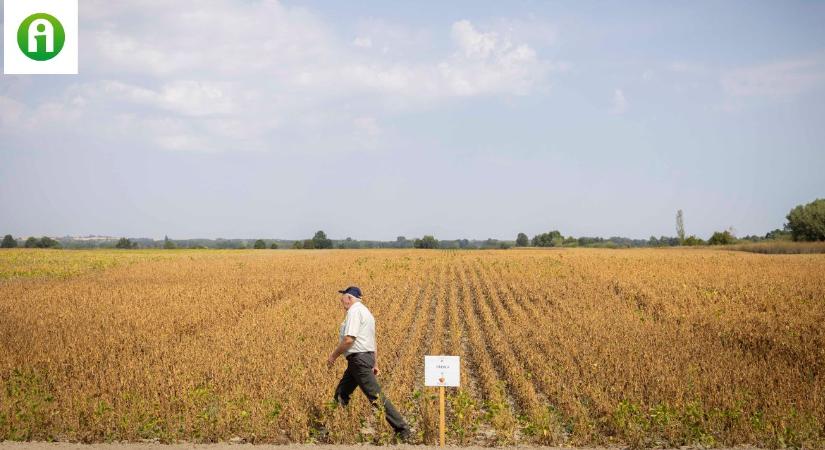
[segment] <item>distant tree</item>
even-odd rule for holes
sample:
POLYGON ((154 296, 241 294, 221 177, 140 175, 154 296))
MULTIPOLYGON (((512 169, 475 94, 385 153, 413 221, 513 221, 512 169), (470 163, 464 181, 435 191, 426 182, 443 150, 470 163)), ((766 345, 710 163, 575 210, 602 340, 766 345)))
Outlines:
POLYGON ((825 240, 825 199, 817 199, 812 202, 805 205, 799 205, 792 209, 786 217, 788 221, 787 226, 794 241, 821 241, 825 240))
POLYGON ((26 248, 36 248, 40 247, 40 240, 35 237, 31 236, 33 237, 28 237, 24 244, 25 249, 26 248))
POLYGON ((580 237, 577 241, 579 246, 581 247, 596 246, 605 241, 600 237, 580 237))
POLYGON ((8 234, 6 235, 5 235, 2 241, 2 244, 0 244, 0 248, 16 248, 18 245, 17 241, 13 237, 12 235, 8 234))
POLYGON ((277 243, 273 242, 272 244, 271 242, 270 248, 273 249, 278 249, 279 247, 277 243))
POLYGON ((313 248, 322 249, 329 249, 333 247, 332 240, 328 239, 324 231, 317 231, 312 239, 313 243, 313 248))
POLYGON ((292 248, 295 249, 302 249, 303 247, 303 242, 299 240, 293 242, 292 248))
POLYGON ((519 247, 525 247, 529 245, 529 243, 528 236, 524 233, 518 233, 516 241, 516 246, 519 247))
POLYGON ((678 239, 680 244, 683 244, 685 239, 685 232, 684 223, 683 210, 679 209, 676 216, 676 230, 678 239))
POLYGON ((482 248, 498 248, 499 245, 498 240, 490 238, 489 238, 482 243, 482 248))
POLYGON ((563 242, 563 238, 561 232, 554 230, 547 233, 540 234, 533 237, 532 242, 533 247, 547 247, 560 246, 563 242))
POLYGON ((747 235, 738 239, 741 241, 759 242, 765 240, 765 238, 761 236, 755 235, 747 235))
POLYGON ((691 235, 684 239, 683 245, 690 246, 705 245, 705 241, 700 238, 699 238, 694 235, 691 235))
POLYGON ((45 236, 43 236, 38 242, 38 248, 60 248, 60 243, 57 241, 49 237, 45 236))
POLYGON ((259 239, 255 241, 253 247, 255 249, 266 249, 266 244, 263 240, 259 239))
POLYGON ((115 248, 122 249, 128 249, 137 248, 137 243, 132 243, 129 239, 125 238, 120 238, 117 243, 116 242, 115 248))
POLYGON ((415 239, 414 244, 414 248, 430 249, 439 248, 439 242, 431 235, 426 235, 419 239, 415 239))
POLYGON ((307 239, 303 241, 302 249, 312 249, 316 248, 315 245, 315 241, 312 239, 307 239))
MULTIPOLYGON (((362 247, 363 243, 350 237, 348 237, 342 241, 338 241, 338 248, 345 249, 356 249, 362 247)), ((397 247, 397 241, 391 243, 390 247, 397 247)))
POLYGON ((787 240, 792 239, 792 235, 790 231, 786 229, 776 229, 769 232, 765 234, 765 239, 772 240, 783 240, 781 239, 787 240))
POLYGON ((726 230, 721 232, 714 232, 708 241, 708 245, 727 245, 735 243, 736 239, 733 235, 729 230, 726 230))
POLYGON ((177 248, 176 244, 165 235, 164 240, 163 248, 166 249, 173 249, 177 248))

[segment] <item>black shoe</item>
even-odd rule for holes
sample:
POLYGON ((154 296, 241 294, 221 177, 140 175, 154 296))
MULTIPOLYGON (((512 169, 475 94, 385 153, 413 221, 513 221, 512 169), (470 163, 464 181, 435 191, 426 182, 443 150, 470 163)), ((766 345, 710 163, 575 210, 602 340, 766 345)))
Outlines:
POLYGON ((408 428, 396 433, 396 436, 399 441, 405 444, 409 444, 412 443, 413 437, 413 435, 409 428, 408 428))

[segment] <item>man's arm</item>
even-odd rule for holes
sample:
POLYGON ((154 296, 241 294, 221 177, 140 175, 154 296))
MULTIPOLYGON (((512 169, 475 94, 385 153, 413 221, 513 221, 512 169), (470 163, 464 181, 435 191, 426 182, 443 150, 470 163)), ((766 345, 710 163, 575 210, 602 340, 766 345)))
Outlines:
POLYGON ((329 356, 327 361, 328 367, 332 367, 335 361, 339 356, 347 351, 354 343, 356 338, 352 336, 347 335, 338 345, 334 351, 329 356))

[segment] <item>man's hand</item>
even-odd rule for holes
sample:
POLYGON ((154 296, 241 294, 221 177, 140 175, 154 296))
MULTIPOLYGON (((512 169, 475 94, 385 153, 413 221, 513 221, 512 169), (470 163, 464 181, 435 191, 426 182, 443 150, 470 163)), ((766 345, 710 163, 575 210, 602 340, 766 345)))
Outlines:
POLYGON ((378 367, 376 365, 372 370, 374 375, 377 376, 380 374, 380 371, 378 367))
POLYGON ((332 368, 337 357, 347 352, 347 350, 351 348, 355 341, 355 337, 351 336, 345 336, 344 338, 330 355, 327 360, 327 364, 328 368, 332 368))

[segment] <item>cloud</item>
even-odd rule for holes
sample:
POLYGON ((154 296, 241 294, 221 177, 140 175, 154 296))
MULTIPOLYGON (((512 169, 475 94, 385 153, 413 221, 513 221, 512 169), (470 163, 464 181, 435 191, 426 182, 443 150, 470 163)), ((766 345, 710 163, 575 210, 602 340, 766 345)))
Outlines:
POLYGON ((360 48, 371 48, 372 46, 372 40, 368 37, 357 36, 353 41, 353 45, 360 48))
POLYGON ((612 115, 613 114, 620 115, 625 113, 628 106, 628 102, 622 89, 615 89, 612 101, 612 107, 610 111, 612 115))
POLYGON ((720 82, 725 92, 733 97, 754 97, 787 98, 797 96, 808 91, 825 86, 825 58, 820 57, 779 61, 767 64, 757 65, 727 70, 722 73, 720 82))
POLYGON ((170 10, 168 3, 155 0, 111 2, 91 0, 81 13, 84 47, 80 79, 44 103, 23 93, 9 94, 0 104, 5 122, 58 110, 71 111, 80 122, 93 123, 116 139, 172 150, 207 151, 239 149, 288 151, 292 149, 331 147, 330 141, 358 148, 367 137, 372 144, 392 136, 377 125, 389 116, 411 110, 424 110, 471 97, 511 97, 546 91, 551 74, 566 66, 542 58, 529 43, 516 38, 506 30, 480 28, 468 20, 460 20, 440 32, 440 41, 427 32, 375 20, 361 27, 352 41, 310 11, 269 0, 251 2, 212 0, 207 9, 194 0, 181 0, 170 10))
POLYGON ((157 91, 116 81, 104 81, 87 87, 87 95, 103 94, 107 100, 120 100, 167 110, 188 116, 204 116, 218 114, 229 114, 237 111, 233 99, 228 92, 230 84, 198 81, 174 81, 163 85, 161 89, 157 91))
POLYGON ((523 95, 528 93, 545 78, 551 67, 538 59, 535 51, 529 45, 513 43, 508 37, 492 32, 480 32, 468 20, 462 20, 452 24, 452 36, 459 48, 450 60, 439 64, 439 71, 445 82, 449 93, 453 95, 466 96, 490 94, 500 94, 523 95))

